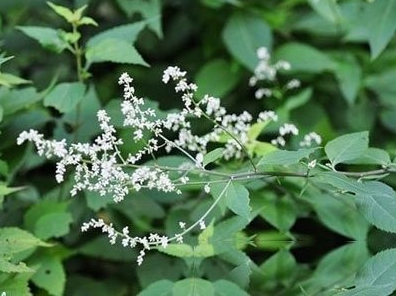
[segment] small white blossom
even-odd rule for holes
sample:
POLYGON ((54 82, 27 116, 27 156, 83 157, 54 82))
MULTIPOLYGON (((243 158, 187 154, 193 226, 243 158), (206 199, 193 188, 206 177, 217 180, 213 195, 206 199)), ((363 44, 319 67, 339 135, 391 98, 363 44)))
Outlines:
POLYGON ((310 169, 316 168, 315 167, 317 163, 317 160, 315 159, 311 161, 310 161, 307 166, 308 166, 309 170, 310 169))
POLYGON ((209 184, 206 184, 204 187, 204 189, 205 193, 209 194, 211 189, 210 188, 209 184))
POLYGON ((206 229, 205 221, 204 220, 200 220, 199 223, 200 229, 202 230, 206 229))
POLYGON ((186 229, 186 223, 181 221, 179 223, 179 227, 182 229, 186 229))

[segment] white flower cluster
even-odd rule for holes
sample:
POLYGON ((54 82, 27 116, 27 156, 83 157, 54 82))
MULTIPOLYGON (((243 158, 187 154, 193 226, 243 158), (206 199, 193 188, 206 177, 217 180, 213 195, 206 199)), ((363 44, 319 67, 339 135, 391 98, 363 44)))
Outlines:
POLYGON ((169 239, 167 236, 161 236, 155 233, 150 233, 149 237, 133 237, 129 236, 129 227, 124 227, 121 233, 115 230, 112 224, 106 224, 103 219, 92 219, 88 222, 83 223, 80 231, 85 232, 92 228, 101 228, 102 232, 107 234, 108 237, 111 244, 116 244, 117 240, 119 237, 123 240, 121 242, 124 247, 134 248, 138 245, 142 245, 142 249, 137 259, 138 266, 142 264, 145 254, 145 250, 150 250, 150 246, 160 246, 164 248, 168 247, 169 239))
POLYGON ((305 135, 303 139, 299 144, 302 147, 308 147, 312 146, 313 143, 315 143, 318 145, 320 145, 322 141, 322 140, 321 136, 314 132, 310 132, 310 133, 305 135))
MULTIPOLYGON (((291 65, 286 61, 280 60, 273 64, 271 62, 271 57, 266 47, 261 47, 257 49, 257 56, 259 61, 254 71, 254 75, 250 78, 249 83, 250 86, 256 86, 260 81, 269 82, 274 82, 277 78, 278 71, 282 70, 287 71, 291 69, 291 65)), ((264 97, 271 97, 273 93, 270 88, 263 87, 259 87, 255 92, 256 99, 261 99, 264 97)), ((286 90, 289 90, 297 88, 301 85, 300 81, 296 79, 293 79, 286 83, 286 90)))

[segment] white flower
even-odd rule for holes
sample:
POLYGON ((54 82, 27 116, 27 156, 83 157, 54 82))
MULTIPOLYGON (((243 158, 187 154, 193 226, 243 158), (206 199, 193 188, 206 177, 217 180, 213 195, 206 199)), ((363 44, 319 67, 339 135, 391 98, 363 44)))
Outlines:
POLYGON ((201 231, 202 229, 203 231, 206 227, 205 222, 204 220, 200 220, 199 223, 201 231))
POLYGON ((311 161, 310 161, 307 166, 308 166, 309 170, 310 169, 316 168, 315 167, 317 163, 317 160, 315 159, 311 161))
POLYGON ((185 229, 186 227, 186 223, 181 221, 179 222, 179 226, 181 229, 185 229))
POLYGON ((209 194, 210 192, 210 188, 209 184, 206 184, 204 187, 204 189, 205 193, 209 194))

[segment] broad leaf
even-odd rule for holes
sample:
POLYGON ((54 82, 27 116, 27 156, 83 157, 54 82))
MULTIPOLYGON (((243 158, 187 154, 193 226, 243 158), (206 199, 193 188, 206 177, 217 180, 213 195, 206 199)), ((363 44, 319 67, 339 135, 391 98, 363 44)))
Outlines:
POLYGON ((0 245, 0 254, 14 254, 40 246, 46 247, 50 244, 45 243, 28 232, 24 230, 14 227, 0 228, 0 241, 2 242, 0 245))
POLYGON ((351 57, 351 59, 343 61, 338 61, 334 70, 335 71, 335 75, 338 81, 340 89, 346 101, 349 105, 353 105, 356 99, 359 90, 361 85, 362 71, 359 65, 355 59, 351 57))
POLYGON ((53 107, 57 109, 60 113, 66 113, 72 111, 84 97, 85 91, 85 86, 80 82, 74 82, 72 83, 61 83, 55 86, 47 95, 44 100, 44 105, 53 107))
POLYGON ((333 167, 340 163, 341 163, 355 159, 361 156, 367 150, 369 141, 368 136, 368 132, 367 131, 363 132, 360 132, 348 134, 339 137, 327 143, 325 147, 325 151, 333 167))
POLYGON ((259 47, 266 47, 270 49, 272 45, 272 37, 270 29, 264 20, 258 16, 252 14, 242 13, 236 13, 229 18, 222 32, 222 38, 228 50, 233 56, 237 60, 242 64, 251 70, 255 68, 258 62, 256 52, 259 47))
POLYGON ((377 148, 373 148, 369 147, 361 156, 356 159, 347 162, 345 163, 354 164, 369 164, 388 166, 391 162, 390 156, 388 152, 384 150, 377 148))
POLYGON ((59 296, 63 295, 64 287, 65 289, 66 275, 62 263, 59 258, 48 255, 36 256, 38 257, 33 258, 30 264, 33 266, 37 265, 37 270, 32 278, 32 282, 39 287, 45 290, 52 295, 59 296))
POLYGON ((138 294, 138 296, 172 296, 174 295, 172 291, 174 284, 174 283, 168 280, 162 280, 155 282, 138 294))
POLYGON ((27 266, 22 262, 18 263, 20 264, 15 264, 8 261, 0 257, 0 272, 9 273, 19 273, 30 272, 34 272, 34 269, 32 269, 27 266))
POLYGON ((390 187, 380 182, 369 182, 361 186, 364 192, 357 193, 356 202, 358 208, 369 222, 380 229, 391 232, 396 233, 396 195, 394 190, 390 187))
POLYGON ((316 148, 303 148, 296 151, 281 150, 277 150, 269 153, 260 159, 258 166, 271 165, 290 165, 299 163, 302 159, 309 158, 310 154, 311 154, 317 150, 318 148, 314 147, 316 148))
POLYGON ((237 183, 230 183, 225 193, 224 197, 226 201, 227 207, 236 214, 242 217, 247 220, 249 220, 251 209, 249 205, 249 191, 243 186, 237 183))
POLYGON ((336 1, 332 0, 308 0, 309 3, 317 13, 329 21, 333 23, 337 23, 340 22, 340 17, 341 17, 339 9, 336 1))
POLYGON ((250 294, 248 294, 237 285, 234 283, 230 281, 224 280, 219 280, 213 283, 212 283, 216 293, 215 295, 218 296, 247 296, 250 294))
POLYGON ((70 225, 73 220, 71 214, 67 210, 68 203, 64 203, 49 201, 44 200, 33 205, 26 213, 24 218, 25 226, 30 230, 38 237, 42 239, 47 239, 53 237, 60 237, 70 232, 69 231, 70 225))
POLYGON ((173 294, 173 296, 183 296, 187 295, 192 296, 213 296, 215 295, 215 291, 213 285, 208 281, 198 278, 187 278, 189 279, 182 280, 175 283, 173 289, 172 288, 173 294))
POLYGON ((396 26, 396 1, 379 0, 375 1, 368 6, 368 16, 370 17, 368 27, 368 37, 371 53, 371 57, 374 59, 378 57, 379 55, 385 48, 395 34, 396 26))
POLYGON ((33 87, 26 87, 28 88, 16 89, 9 90, 4 88, 4 92, 0 94, 0 103, 3 108, 4 116, 9 115, 28 108, 37 102, 42 98, 33 87))
POLYGON ((286 44, 278 48, 275 53, 275 60, 284 60, 289 62, 291 66, 291 71, 298 71, 312 73, 319 73, 327 70, 331 70, 335 68, 335 63, 329 56, 310 46, 305 44, 299 43, 286 43, 286 44))
POLYGON ((199 70, 195 79, 196 84, 199 86, 196 95, 199 98, 203 98, 207 94, 216 97, 222 97, 228 94, 236 85, 238 81, 239 77, 238 72, 232 70, 230 64, 224 60, 220 59, 216 59, 209 62, 204 65, 199 70), (217 83, 213 83, 214 80, 217 83))
POLYGON ((145 66, 149 66, 143 59, 133 45, 126 41, 118 39, 112 38, 114 39, 106 39, 93 46, 88 47, 86 53, 86 57, 88 65, 91 65, 92 63, 105 62, 121 63, 132 64, 136 64, 145 66))
POLYGON ((28 36, 36 40, 45 48, 54 52, 59 53, 63 51, 67 46, 67 42, 62 39, 59 34, 55 29, 43 27, 29 26, 22 27, 18 27, 18 29, 28 36))

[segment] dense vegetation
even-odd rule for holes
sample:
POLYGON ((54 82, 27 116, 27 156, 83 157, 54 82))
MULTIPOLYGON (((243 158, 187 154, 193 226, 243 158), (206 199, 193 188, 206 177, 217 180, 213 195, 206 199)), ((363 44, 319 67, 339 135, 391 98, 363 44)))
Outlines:
POLYGON ((396 140, 396 0, 267 0, 184 0, 78 0, 70 1, 14 0, 0 2, 0 133, 0 294, 5 295, 154 295, 363 295, 372 296, 391 295, 396 289, 396 192, 396 140), (76 147, 70 143, 88 143, 76 147))

